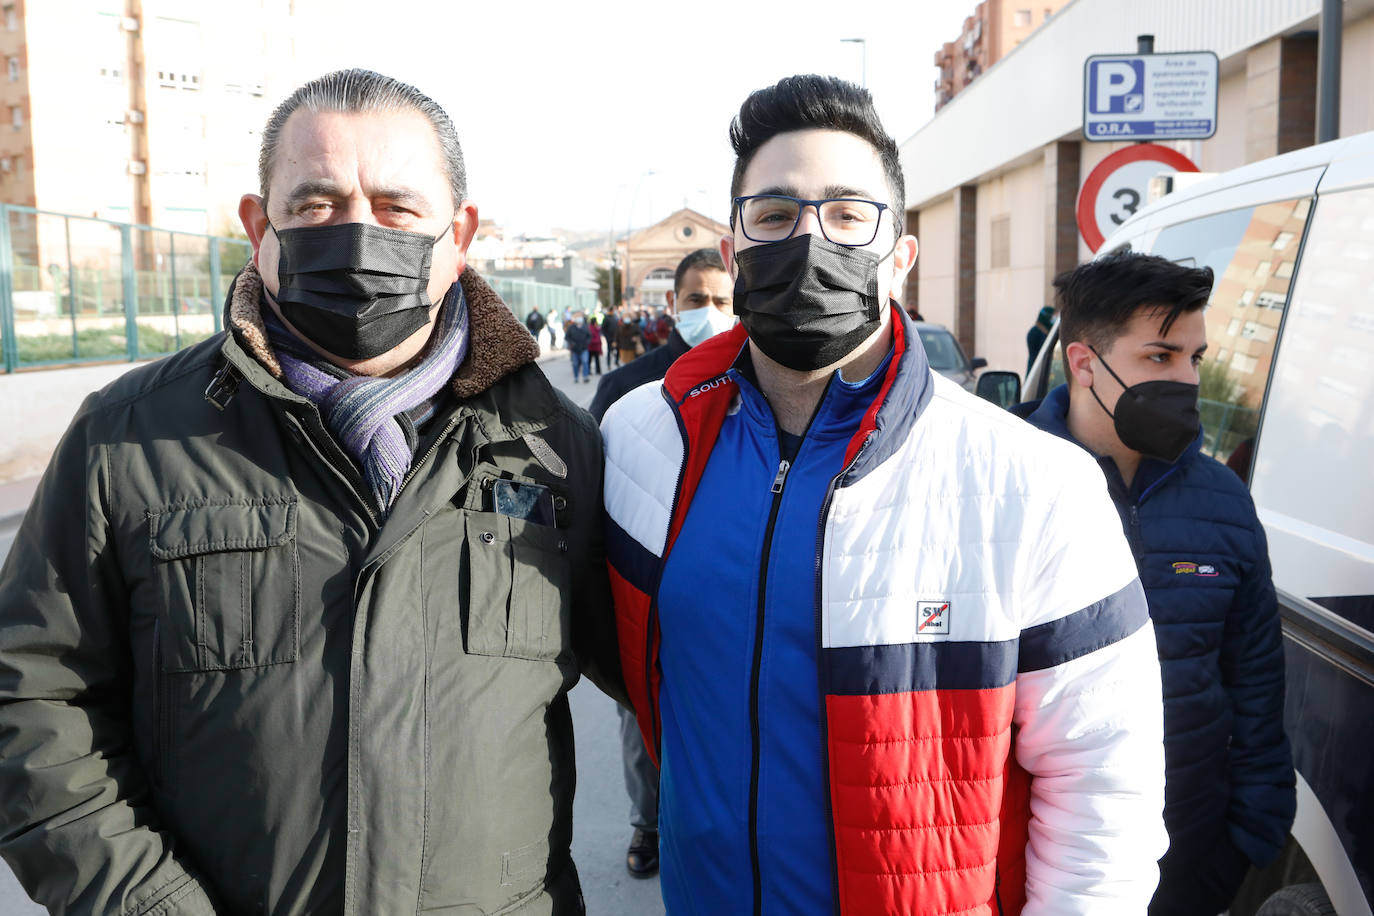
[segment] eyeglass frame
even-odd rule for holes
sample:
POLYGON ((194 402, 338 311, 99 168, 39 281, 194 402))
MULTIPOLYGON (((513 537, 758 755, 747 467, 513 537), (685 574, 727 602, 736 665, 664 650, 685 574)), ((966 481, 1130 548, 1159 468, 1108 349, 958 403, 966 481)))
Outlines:
POLYGON ((903 226, 895 211, 889 204, 868 199, 847 197, 810 200, 782 194, 754 194, 734 197, 730 220, 731 228, 735 228, 735 214, 742 214, 743 203, 749 200, 763 198, 791 200, 799 204, 796 219, 793 226, 785 237, 771 240, 759 240, 749 236, 741 217, 739 229, 749 241, 759 244, 775 244, 793 238, 806 207, 810 206, 815 209, 822 236, 833 244, 851 248, 861 248, 872 244, 879 235, 882 216, 885 211, 893 213, 895 237, 901 238, 903 226), (840 242, 830 239, 825 230, 824 221, 820 213, 820 204, 843 201, 871 204, 879 208, 873 237, 864 243, 852 243, 840 242))

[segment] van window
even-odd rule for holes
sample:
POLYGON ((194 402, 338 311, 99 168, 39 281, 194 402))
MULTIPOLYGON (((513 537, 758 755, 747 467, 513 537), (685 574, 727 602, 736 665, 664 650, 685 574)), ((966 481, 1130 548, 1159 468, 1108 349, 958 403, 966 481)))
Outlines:
POLYGON ((1247 482, 1259 416, 1269 381, 1277 335, 1291 283, 1291 272, 1278 267, 1295 260, 1311 206, 1308 198, 1267 204, 1215 214, 1161 229, 1150 252, 1189 265, 1210 267, 1216 276, 1206 318, 1209 351, 1201 369, 1200 412, 1205 434, 1204 451, 1227 463, 1247 482))
MULTIPOLYGON (((1374 632, 1374 516, 1370 499, 1371 457, 1374 453, 1374 187, 1321 196, 1299 266, 1274 376, 1274 391, 1266 410, 1257 456, 1254 496, 1261 509, 1296 521, 1279 525, 1300 531, 1302 542, 1326 547, 1320 576, 1305 588, 1291 587, 1374 632)), ((1285 554, 1274 551, 1276 584, 1288 575, 1285 554)))

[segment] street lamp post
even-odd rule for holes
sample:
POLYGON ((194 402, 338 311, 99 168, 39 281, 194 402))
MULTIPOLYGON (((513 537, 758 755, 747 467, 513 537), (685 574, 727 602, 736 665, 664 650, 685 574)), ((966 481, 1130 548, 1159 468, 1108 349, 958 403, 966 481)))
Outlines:
POLYGON ((862 50, 861 65, 861 85, 866 88, 866 38, 847 38, 839 40, 843 43, 856 43, 860 45, 862 50))

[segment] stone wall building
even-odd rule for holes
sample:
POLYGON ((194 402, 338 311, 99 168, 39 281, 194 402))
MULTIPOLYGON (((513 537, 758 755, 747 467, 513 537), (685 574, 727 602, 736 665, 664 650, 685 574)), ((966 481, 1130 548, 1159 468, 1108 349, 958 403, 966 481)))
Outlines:
MULTIPOLYGON (((1217 131, 1210 140, 1167 142, 1206 172, 1220 172, 1314 143, 1319 0, 1269 0, 1263 3, 1197 3, 1192 0, 1073 0, 942 109, 900 148, 907 187, 906 226, 921 242, 919 258, 905 285, 904 303, 954 331, 967 352, 987 357, 991 368, 1023 371, 1026 361, 1025 335, 1040 308, 1052 300, 1052 277, 1092 255, 1078 232, 1074 209, 1082 183, 1099 162, 1128 143, 1082 140, 1084 61, 1093 54, 1135 53, 1139 34, 1154 34, 1156 52, 1213 50, 1220 60, 1217 131)), ((1345 0, 1339 130, 1343 137, 1374 128, 1374 0, 1345 0)))

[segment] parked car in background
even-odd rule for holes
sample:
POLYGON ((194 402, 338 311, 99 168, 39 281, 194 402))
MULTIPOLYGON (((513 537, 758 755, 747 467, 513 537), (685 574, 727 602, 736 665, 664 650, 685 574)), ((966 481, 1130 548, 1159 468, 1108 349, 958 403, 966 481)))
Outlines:
MULTIPOLYGON (((1212 268, 1217 278, 1205 317, 1209 346, 1201 372, 1200 404, 1207 451, 1247 481, 1267 536, 1283 622, 1287 690, 1285 720, 1297 770, 1298 808, 1289 843, 1278 864, 1250 876, 1230 911, 1231 916, 1370 916, 1374 890, 1374 757, 1368 742, 1374 707, 1374 411, 1374 133, 1367 133, 1248 165, 1165 197, 1134 216, 1103 244, 1102 251, 1135 250, 1212 268)), ((1063 380, 1057 322, 1027 376, 1023 398, 1036 399, 1063 380)), ((980 394, 1016 398, 1015 374, 987 372, 979 379, 980 394)))
POLYGON ((953 334, 942 325, 918 320, 915 325, 932 369, 957 383, 970 392, 974 391, 976 385, 975 372, 987 366, 987 360, 980 357, 969 360, 953 334))

